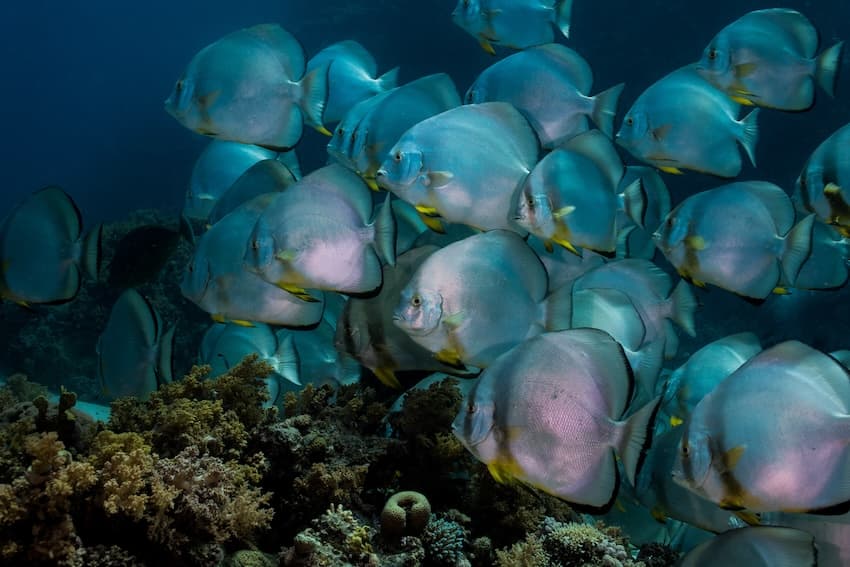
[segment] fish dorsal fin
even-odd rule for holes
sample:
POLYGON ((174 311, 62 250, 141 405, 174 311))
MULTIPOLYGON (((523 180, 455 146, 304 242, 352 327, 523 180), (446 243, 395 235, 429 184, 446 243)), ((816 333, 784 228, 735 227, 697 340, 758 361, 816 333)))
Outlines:
POLYGON ((756 197, 763 203, 774 222, 778 235, 784 235, 790 230, 794 223, 795 213, 793 205, 787 194, 779 187, 772 183, 760 181, 747 181, 749 182, 732 183, 729 187, 734 190, 744 191, 756 197))
POLYGON ((434 101, 437 105, 447 109, 457 107, 461 105, 461 98, 453 81, 450 76, 444 73, 437 73, 420 78, 395 89, 391 91, 386 91, 391 95, 384 100, 385 105, 391 97, 406 96, 408 95, 403 93, 407 90, 415 89, 425 94, 434 101))
POLYGON ((273 51, 274 55, 291 81, 299 81, 304 74, 306 67, 306 61, 304 49, 298 40, 290 33, 277 24, 271 23, 269 24, 258 24, 235 33, 243 33, 264 44, 273 51))
POLYGON ((802 14, 795 10, 783 8, 774 8, 751 12, 743 17, 739 21, 750 20, 750 25, 757 24, 763 29, 767 25, 774 28, 771 34, 780 45, 782 39, 791 42, 793 47, 797 50, 798 54, 805 58, 813 58, 819 43, 818 33, 810 21, 802 14))
POLYGON ((526 49, 524 53, 537 54, 543 58, 548 65, 555 63, 554 67, 572 83, 581 94, 588 95, 593 83, 593 75, 591 67, 581 55, 566 46, 556 43, 550 43, 526 49))
POLYGON ((352 40, 343 40, 329 46, 321 51, 329 60, 339 58, 343 58, 354 63, 365 71, 369 76, 374 78, 377 73, 377 64, 373 55, 362 45, 356 41, 352 40))
POLYGON ((510 133, 513 147, 518 154, 520 161, 530 168, 538 162, 539 148, 537 136, 528 121, 523 116, 512 104, 503 102, 486 102, 471 106, 478 113, 486 115, 497 121, 510 133))
POLYGON ((562 149, 576 153, 590 160, 605 175, 611 189, 615 191, 623 176, 625 167, 610 139, 598 130, 590 130, 572 138, 562 145, 562 149))

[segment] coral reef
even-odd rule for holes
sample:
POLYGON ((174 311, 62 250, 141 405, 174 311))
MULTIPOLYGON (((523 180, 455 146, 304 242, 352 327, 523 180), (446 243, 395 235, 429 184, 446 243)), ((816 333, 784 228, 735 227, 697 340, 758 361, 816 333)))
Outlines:
POLYGON ((617 528, 606 528, 600 525, 594 526, 577 522, 564 523, 547 516, 541 523, 537 531, 528 535, 524 540, 514 544, 508 549, 496 551, 496 564, 501 567, 595 567, 645 567, 644 563, 633 560, 628 549, 628 543, 617 528))
POLYGON ((425 529, 431 514, 431 506, 426 497, 421 493, 414 491, 403 491, 392 495, 386 503, 381 513, 380 519, 381 527, 381 533, 386 536, 418 535, 425 529))

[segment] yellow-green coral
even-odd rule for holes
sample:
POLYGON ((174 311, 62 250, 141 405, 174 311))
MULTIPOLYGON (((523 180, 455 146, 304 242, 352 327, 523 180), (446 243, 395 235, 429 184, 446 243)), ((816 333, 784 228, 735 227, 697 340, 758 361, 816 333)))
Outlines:
POLYGON ((431 512, 431 507, 429 501, 423 494, 413 491, 402 491, 391 496, 386 503, 380 515, 382 533, 390 536, 397 537, 403 535, 418 535, 426 528, 431 512))

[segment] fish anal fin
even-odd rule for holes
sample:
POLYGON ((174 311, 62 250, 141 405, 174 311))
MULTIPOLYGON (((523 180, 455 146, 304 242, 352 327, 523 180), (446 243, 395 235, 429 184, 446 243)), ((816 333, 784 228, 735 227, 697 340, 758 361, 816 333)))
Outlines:
POLYGON ((401 385, 393 369, 385 367, 378 367, 372 371, 381 383, 393 389, 400 389, 401 385))

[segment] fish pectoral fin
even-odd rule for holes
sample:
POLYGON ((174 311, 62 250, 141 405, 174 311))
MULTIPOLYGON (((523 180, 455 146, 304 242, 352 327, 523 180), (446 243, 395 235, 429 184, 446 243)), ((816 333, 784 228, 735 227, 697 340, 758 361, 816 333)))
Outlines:
POLYGON ((290 249, 286 250, 281 250, 275 254, 275 258, 283 262, 289 262, 295 259, 297 255, 297 251, 290 249))
POLYGON ((450 183, 454 176, 451 172, 445 171, 432 171, 427 174, 428 182, 429 180, 428 186, 431 188, 440 188, 450 183))
POLYGON ((223 324, 227 322, 227 320, 222 314, 218 313, 213 313, 215 314, 211 314, 211 317, 214 322, 223 324))
POLYGON ((377 367, 373 372, 380 382, 385 385, 394 389, 400 389, 401 385, 393 369, 386 367, 377 367))
POLYGON ((685 241, 687 246, 691 249, 697 251, 701 251, 706 249, 707 245, 704 238, 700 236, 694 235, 686 238, 685 241))
POLYGON ((789 288, 782 286, 776 286, 772 291, 773 294, 780 295, 789 295, 791 294, 791 290, 789 288))
POLYGON ((484 17, 489 18, 500 14, 504 11, 503 10, 498 8, 489 8, 491 9, 487 9, 481 10, 481 13, 484 17))
POLYGON ((438 217, 439 213, 437 208, 419 204, 415 206, 416 211, 423 215, 431 217, 438 217))
POLYGON ((331 137, 333 136, 333 133, 326 128, 325 126, 321 125, 317 125, 313 127, 316 131, 324 135, 331 137))
POLYGON ((677 416, 672 416, 669 418, 669 422, 672 427, 677 427, 683 424, 684 420, 677 416))
POLYGON ((303 301, 310 302, 318 302, 319 300, 311 295, 303 288, 284 282, 278 282, 277 287, 297 297, 303 301))
POLYGON ((201 96, 196 97, 196 101, 199 106, 203 108, 209 108, 213 104, 214 104, 221 94, 221 90, 216 90, 201 96))
POLYGON ((460 326, 466 318, 462 310, 447 317, 443 320, 444 324, 451 330, 453 330, 460 326))
POLYGON ((582 258, 582 253, 571 243, 568 240, 560 238, 553 238, 551 241, 562 246, 568 250, 572 253, 582 258))
POLYGON ((576 210, 576 206, 568 205, 563 207, 562 207, 553 212, 553 217, 559 219, 572 213, 576 210))
POLYGON ((551 240, 546 240, 544 243, 544 247, 547 252, 549 253, 553 253, 554 249, 553 244, 551 240))
POLYGON ((740 445, 732 448, 722 454, 722 461, 725 471, 733 471, 747 447, 740 445))
POLYGON ((668 134, 672 128, 672 125, 666 124, 653 129, 651 132, 654 139, 658 141, 662 141, 668 134))
MULTIPOLYGON (((734 73, 737 78, 744 78, 749 76, 753 74, 758 67, 758 63, 742 63, 734 66, 734 73)), ((742 92, 742 94, 753 94, 746 92, 742 92)))
POLYGON ((229 322, 238 326, 244 327, 251 328, 255 327, 255 325, 252 321, 236 319, 234 319, 229 322))

